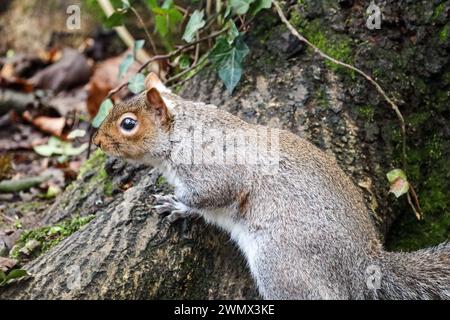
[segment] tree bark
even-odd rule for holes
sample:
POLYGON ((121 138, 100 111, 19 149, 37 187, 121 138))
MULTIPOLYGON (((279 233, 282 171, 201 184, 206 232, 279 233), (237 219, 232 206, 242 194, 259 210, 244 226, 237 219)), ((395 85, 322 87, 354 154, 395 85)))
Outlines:
MULTIPOLYGON (((141 177, 136 185, 118 194, 105 205, 100 204, 102 197, 102 182, 94 184, 101 192, 89 191, 97 200, 89 205, 98 207, 96 218, 85 227, 64 240, 53 249, 25 266, 31 276, 1 290, 0 299, 192 299, 249 299, 256 298, 257 294, 246 269, 244 261, 237 250, 222 232, 199 221, 183 222, 172 227, 167 234, 161 231, 159 227, 160 219, 152 209, 152 194, 168 191, 168 187, 158 184, 159 172, 140 166, 128 171, 141 177)), ((66 192, 72 196, 87 183, 86 178, 93 173, 89 172, 86 176, 82 177, 66 192)), ((65 206, 72 208, 81 201, 90 201, 89 198, 78 197, 65 206)), ((65 218, 54 207, 47 213, 57 217, 54 221, 65 218)), ((115 171, 116 177, 131 177, 115 171)), ((119 171, 125 169, 119 163, 119 171)), ((90 170, 99 170, 96 166, 90 170)))

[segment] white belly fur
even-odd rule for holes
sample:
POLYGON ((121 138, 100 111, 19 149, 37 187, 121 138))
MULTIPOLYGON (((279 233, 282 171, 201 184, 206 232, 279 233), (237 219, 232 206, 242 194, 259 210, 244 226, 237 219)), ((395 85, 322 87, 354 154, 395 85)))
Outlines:
POLYGON ((246 226, 242 222, 236 221, 232 218, 234 214, 233 213, 234 208, 219 208, 221 209, 209 210, 202 210, 201 214, 205 218, 206 222, 210 223, 221 228, 230 234, 231 238, 238 246, 244 254, 246 258, 251 270, 253 269, 254 265, 254 258, 256 257, 257 247, 257 243, 255 237, 251 234, 246 226))
MULTIPOLYGON (((219 227, 230 234, 231 238, 238 246, 244 254, 251 270, 253 270, 257 249, 257 241, 242 221, 236 221, 233 217, 238 206, 229 206, 231 207, 220 208, 212 210, 200 210, 200 213, 207 222, 219 227)), ((167 181, 175 187, 176 193, 178 196, 178 192, 183 190, 184 186, 178 177, 176 171, 169 167, 159 164, 161 165, 157 165, 158 169, 162 172, 167 181)))

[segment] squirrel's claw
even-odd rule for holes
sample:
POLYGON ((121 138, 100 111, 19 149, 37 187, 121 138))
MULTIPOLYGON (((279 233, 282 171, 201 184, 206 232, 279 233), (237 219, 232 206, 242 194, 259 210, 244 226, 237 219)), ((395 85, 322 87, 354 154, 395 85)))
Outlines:
POLYGON ((194 214, 193 213, 192 210, 187 206, 181 202, 173 195, 154 195, 155 200, 155 204, 153 207, 158 215, 168 214, 162 219, 161 223, 164 225, 170 225, 177 221, 186 218, 194 214))
POLYGON ((157 205, 153 206, 154 209, 158 215, 163 215, 171 212, 175 209, 174 208, 171 204, 165 203, 166 204, 157 205))
POLYGON ((177 210, 173 210, 173 211, 162 219, 161 224, 168 227, 179 220, 182 219, 188 218, 190 215, 191 214, 187 211, 177 210))
POLYGON ((161 219, 159 227, 158 238, 160 238, 159 243, 164 242, 169 236, 169 231, 171 226, 176 222, 180 220, 193 217, 197 215, 193 210, 181 202, 173 195, 153 195, 154 199, 155 199, 153 208, 157 214, 164 217, 161 219))
POLYGON ((173 195, 153 195, 155 202, 154 208, 157 214, 159 215, 172 212, 172 211, 176 210, 180 210, 180 204, 177 198, 173 195))

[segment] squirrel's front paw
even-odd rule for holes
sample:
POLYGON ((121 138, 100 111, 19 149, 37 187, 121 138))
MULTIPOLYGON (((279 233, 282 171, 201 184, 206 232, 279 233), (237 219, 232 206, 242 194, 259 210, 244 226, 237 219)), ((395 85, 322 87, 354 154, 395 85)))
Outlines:
POLYGON ((170 226, 172 224, 177 221, 188 217, 194 215, 191 209, 178 200, 174 195, 154 195, 155 201, 154 209, 158 215, 162 215, 167 214, 161 221, 162 225, 170 226))

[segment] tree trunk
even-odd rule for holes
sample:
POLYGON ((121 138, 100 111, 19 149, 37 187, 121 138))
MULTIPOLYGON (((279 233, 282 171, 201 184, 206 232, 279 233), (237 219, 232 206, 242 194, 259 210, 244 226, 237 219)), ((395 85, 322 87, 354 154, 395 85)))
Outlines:
MULTIPOLYGON (((81 208, 87 204, 97 211, 96 218, 85 227, 64 240, 56 247, 25 266, 31 276, 5 288, 0 293, 0 299, 156 299, 171 298, 202 299, 229 299, 256 298, 257 294, 246 269, 244 261, 226 235, 200 221, 184 222, 173 226, 167 234, 159 229, 159 218, 152 208, 153 199, 150 195, 169 190, 167 186, 161 183, 158 172, 142 166, 125 168, 123 163, 112 160, 106 162, 116 169, 110 168, 109 174, 114 176, 112 184, 118 183, 122 179, 133 181, 135 185, 109 199, 102 194, 106 181, 101 181, 94 173, 105 159, 101 154, 97 153, 90 161, 92 165, 47 213, 52 217, 47 221, 58 221, 66 217, 64 208, 70 208, 73 215, 78 204, 81 208)), ((85 215, 89 211, 81 209, 80 214, 85 215)))
MULTIPOLYGON (((53 206, 47 210, 45 224, 51 224, 76 215, 96 214, 96 218, 83 229, 70 236, 56 247, 25 266, 33 276, 6 287, 0 294, 0 298, 91 298, 258 298, 256 290, 240 253, 222 232, 199 221, 181 222, 169 232, 166 242, 164 233, 159 231, 159 219, 152 210, 152 194, 170 191, 156 172, 143 166, 129 165, 97 154, 88 163, 77 181, 64 192, 53 206)), ((284 128, 304 137, 335 157, 344 171, 348 173, 364 194, 370 211, 382 234, 386 234, 401 209, 411 215, 405 201, 396 202, 389 196, 385 174, 399 163, 398 143, 398 124, 393 112, 367 81, 342 69, 325 63, 290 35, 272 14, 266 13, 253 24, 251 34, 245 38, 251 49, 241 82, 233 95, 228 94, 213 69, 208 68, 186 84, 179 94, 184 97, 214 104, 250 122, 284 128)), ((433 14, 434 5, 412 4, 407 1, 383 1, 383 29, 377 33, 365 28, 365 1, 337 1, 333 11, 329 1, 302 1, 289 7, 292 22, 312 41, 321 44, 328 53, 347 62, 353 63, 376 77, 389 94, 399 100, 406 118, 417 116, 422 103, 433 108, 436 123, 445 123, 445 95, 437 100, 427 81, 450 74, 448 52, 449 44, 448 33, 440 41, 422 34, 438 34, 446 20, 441 21, 442 11, 433 14), (431 50, 435 56, 426 71, 422 69, 425 50, 431 50), (429 12, 433 13, 422 22, 413 12, 429 12), (419 54, 405 56, 411 45, 419 54), (409 22, 401 28, 397 28, 400 20, 409 22), (420 82, 420 91, 410 88, 420 82), (409 42, 416 41, 416 48, 409 42), (410 63, 402 63, 406 57, 410 63)), ((435 135, 448 140, 449 134, 444 125, 435 127, 423 122, 413 126, 408 122, 409 140, 421 136, 408 150, 411 155, 429 142, 428 137, 435 135)), ((409 161, 415 178, 422 177, 415 185, 421 197, 427 201, 426 176, 444 168, 447 154, 443 150, 444 156, 433 165, 419 157, 409 161)), ((438 90, 447 93, 450 76, 438 90)), ((423 208, 435 215, 432 204, 423 208)), ((448 182, 443 175, 443 193, 448 182)))

